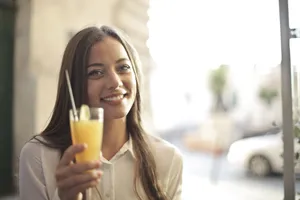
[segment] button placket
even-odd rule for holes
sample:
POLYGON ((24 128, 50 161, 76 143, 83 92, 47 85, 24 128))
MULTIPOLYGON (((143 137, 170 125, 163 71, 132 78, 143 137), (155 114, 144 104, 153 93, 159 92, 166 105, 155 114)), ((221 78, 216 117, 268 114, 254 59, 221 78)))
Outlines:
POLYGON ((105 191, 105 197, 108 199, 114 199, 113 196, 113 181, 114 183, 113 177, 114 179, 113 170, 113 164, 109 165, 109 170, 108 168, 109 174, 109 183, 106 185, 110 187, 105 191))
POLYGON ((115 180, 115 176, 114 171, 115 173, 114 169, 114 165, 112 165, 110 171, 111 169, 111 182, 110 193, 112 197, 112 199, 115 199, 114 190, 115 180))
POLYGON ((103 191, 104 199, 111 199, 111 197, 110 190, 111 190, 109 186, 110 186, 112 181, 111 178, 111 172, 112 164, 110 163, 105 163, 107 164, 103 165, 103 171, 105 175, 105 182, 103 182, 103 189, 104 189, 103 191))

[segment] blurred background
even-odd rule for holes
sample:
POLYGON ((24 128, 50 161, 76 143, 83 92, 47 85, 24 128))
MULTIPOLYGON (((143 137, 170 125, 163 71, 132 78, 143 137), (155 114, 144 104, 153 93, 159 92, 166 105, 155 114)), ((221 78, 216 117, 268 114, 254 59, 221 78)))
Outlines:
MULTIPOLYGON (((88 0, 51 0, 0 0, 0 76, 1 146, 2 156, 8 156, 4 153, 11 143, 5 141, 14 141, 13 155, 9 158, 13 164, 13 173, 17 182, 18 157, 23 144, 34 134, 38 134, 45 126, 50 116, 55 100, 59 68, 65 46, 72 35, 84 27, 104 24, 116 26, 128 34, 140 55, 143 65, 144 80, 143 87, 144 110, 143 117, 145 126, 150 133, 165 139, 178 147, 184 155, 183 199, 187 200, 231 198, 248 200, 283 199, 283 180, 282 176, 283 162, 281 82, 281 54, 279 12, 278 1, 268 0, 212 0, 208 1, 190 0, 88 0)), ((299 133, 297 124, 299 104, 300 80, 300 39, 291 39, 291 47, 293 108, 295 123, 295 155, 289 155, 299 157, 297 152, 300 148, 298 141, 299 133)), ((300 27, 300 0, 290 0, 290 27, 300 27)), ((1 163, 1 168, 6 170, 10 166, 1 163)), ((295 163, 295 173, 299 172, 300 167, 295 163)), ((300 191, 300 182, 296 180, 296 188, 300 191)))

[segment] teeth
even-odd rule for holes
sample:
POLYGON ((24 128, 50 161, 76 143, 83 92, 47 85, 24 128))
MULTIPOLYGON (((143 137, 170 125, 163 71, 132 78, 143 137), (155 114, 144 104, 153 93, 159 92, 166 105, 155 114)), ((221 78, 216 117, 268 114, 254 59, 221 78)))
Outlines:
POLYGON ((108 101, 112 101, 121 100, 124 96, 125 95, 121 95, 112 97, 104 98, 103 99, 103 100, 108 101))

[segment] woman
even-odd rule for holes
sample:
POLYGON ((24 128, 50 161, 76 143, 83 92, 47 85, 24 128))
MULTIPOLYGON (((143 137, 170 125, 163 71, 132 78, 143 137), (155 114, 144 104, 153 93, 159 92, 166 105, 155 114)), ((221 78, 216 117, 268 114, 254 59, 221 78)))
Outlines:
POLYGON ((106 26, 100 28, 90 27, 77 33, 69 42, 64 53, 59 78, 57 98, 51 119, 48 125, 40 135, 35 137, 23 147, 20 157, 19 184, 21 200, 77 200, 87 188, 93 188, 93 199, 134 200, 176 200, 181 199, 182 165, 182 156, 176 148, 162 140, 146 134, 141 125, 141 104, 139 70, 140 65, 136 52, 130 43, 118 31, 106 26), (91 107, 104 107, 104 130, 101 161, 86 163, 72 163, 75 154, 84 150, 84 145, 72 145, 69 124, 69 110, 71 106, 65 75, 66 68, 69 72, 75 100, 77 108, 86 103, 91 107), (95 173, 82 173, 89 169, 93 169, 95 173))

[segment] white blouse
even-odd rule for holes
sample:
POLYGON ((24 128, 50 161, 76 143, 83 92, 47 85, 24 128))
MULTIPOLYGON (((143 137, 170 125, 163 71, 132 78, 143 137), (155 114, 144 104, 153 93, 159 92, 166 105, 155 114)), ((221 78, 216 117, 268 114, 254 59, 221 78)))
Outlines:
MULTIPOLYGON (((55 174, 56 168, 60 159, 60 152, 57 150, 49 148, 36 141, 30 141, 24 145, 21 151, 19 165, 19 194, 21 200, 61 200, 58 196, 56 185, 55 174)), ((93 200, 100 199, 99 191, 101 195, 101 200, 139 200, 134 190, 134 172, 135 156, 133 150, 131 138, 129 139, 115 156, 109 161, 102 157, 101 159, 102 163, 101 169, 103 172, 100 183, 97 187, 98 191, 93 188, 93 200)), ((182 171, 183 167, 182 155, 176 147, 169 143, 159 138, 149 135, 148 134, 147 141, 153 153, 157 166, 158 180, 161 184, 162 188, 166 193, 170 200, 181 200, 182 171)), ((139 184, 137 189, 143 200, 147 198, 141 184, 139 184)))

